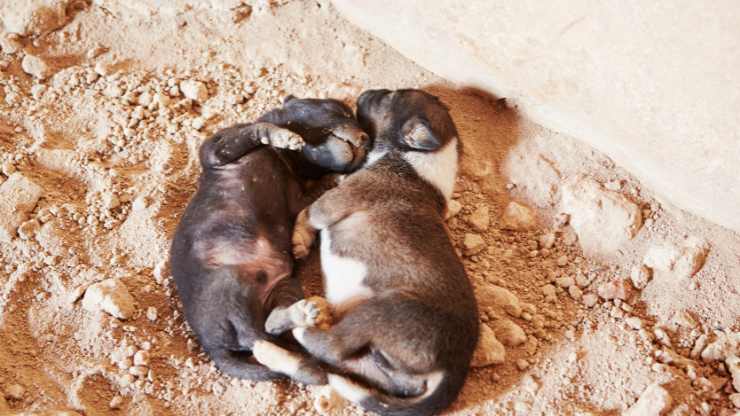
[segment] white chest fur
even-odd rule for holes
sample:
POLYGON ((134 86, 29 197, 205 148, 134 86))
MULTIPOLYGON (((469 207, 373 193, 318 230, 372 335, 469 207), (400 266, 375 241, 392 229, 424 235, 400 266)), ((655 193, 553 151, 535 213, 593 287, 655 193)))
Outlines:
POLYGON ((364 284, 364 280, 367 273, 367 266, 361 262, 351 258, 342 257, 332 252, 331 247, 331 238, 329 229, 323 229, 321 232, 321 249, 320 247, 322 269, 324 276, 324 285, 326 298, 332 305, 337 306, 367 298, 372 296, 373 291, 364 284))
POLYGON ((439 189, 447 201, 451 199, 457 174, 458 164, 457 138, 453 138, 442 148, 434 152, 409 152, 404 154, 404 158, 411 164, 419 175, 438 189, 439 189))

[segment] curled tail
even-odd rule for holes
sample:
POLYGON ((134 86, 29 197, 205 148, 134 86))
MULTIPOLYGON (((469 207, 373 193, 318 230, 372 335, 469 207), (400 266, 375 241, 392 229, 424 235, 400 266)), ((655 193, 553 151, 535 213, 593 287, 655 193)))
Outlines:
POLYGON ((366 410, 372 411, 385 416, 416 416, 437 414, 449 406, 456 398, 465 380, 465 373, 459 374, 442 371, 436 371, 428 375, 426 384, 427 388, 425 393, 418 396, 406 398, 391 396, 359 384, 343 376, 332 374, 327 375, 329 384, 340 396, 360 406, 366 410))

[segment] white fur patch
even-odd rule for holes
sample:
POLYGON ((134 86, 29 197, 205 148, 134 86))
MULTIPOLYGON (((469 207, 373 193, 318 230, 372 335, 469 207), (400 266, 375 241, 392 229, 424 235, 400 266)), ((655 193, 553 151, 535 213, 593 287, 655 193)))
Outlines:
POLYGON ((426 382, 426 390, 422 397, 425 398, 433 394, 438 387, 441 383, 445 375, 445 371, 437 371, 426 374, 427 379, 426 382))
POLYGON ((453 138, 442 148, 434 152, 408 152, 404 154, 405 160, 410 163, 415 170, 420 176, 438 189, 443 195, 448 202, 451 199, 457 174, 458 166, 458 138, 453 138))
POLYGON ((261 364, 276 372, 291 376, 297 373, 301 366, 301 358, 295 354, 267 341, 260 340, 255 342, 252 351, 254 358, 261 364))
POLYGON ((297 327, 292 330, 292 334, 296 341, 303 345, 305 332, 306 332, 306 328, 301 327, 297 327))
POLYGON ((329 385, 341 396, 345 399, 355 403, 359 403, 371 395, 370 391, 368 389, 341 376, 333 374, 328 374, 327 376, 329 385))
POLYGON ((371 297, 374 292, 363 283, 367 273, 367 266, 361 262, 351 258, 342 257, 332 252, 331 247, 331 239, 329 229, 323 229, 321 232, 321 259, 322 269, 324 276, 325 298, 333 305, 340 305, 347 302, 351 302, 360 299, 371 297))
POLYGON ((387 154, 387 150, 378 148, 377 149, 377 146, 366 156, 366 160, 364 164, 364 167, 368 167, 372 165, 379 160, 384 156, 387 154))

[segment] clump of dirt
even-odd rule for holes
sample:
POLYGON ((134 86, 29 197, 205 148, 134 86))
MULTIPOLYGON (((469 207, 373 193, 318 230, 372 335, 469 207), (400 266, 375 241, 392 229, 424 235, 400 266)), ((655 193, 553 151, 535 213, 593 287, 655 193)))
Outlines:
MULTIPOLYGON (((221 375, 198 347, 183 320, 167 262, 168 242, 199 177, 197 150, 202 140, 223 126, 254 119, 287 96, 333 96, 350 101, 366 88, 425 87, 449 105, 464 144, 462 168, 448 215, 449 230, 474 285, 481 310, 482 340, 470 377, 451 414, 699 414, 733 414, 740 403, 738 374, 740 290, 740 236, 666 205, 607 158, 580 143, 522 119, 500 99, 454 88, 343 21, 328 2, 212 0, 205 2, 170 1, 158 8, 143 2, 45 0, 27 2, 4 21, 0 42, 0 389, 0 412, 63 412, 86 414, 362 414, 325 388, 310 388, 285 382, 255 383, 221 375)), ((298 271, 312 294, 320 290, 316 253, 298 271)))

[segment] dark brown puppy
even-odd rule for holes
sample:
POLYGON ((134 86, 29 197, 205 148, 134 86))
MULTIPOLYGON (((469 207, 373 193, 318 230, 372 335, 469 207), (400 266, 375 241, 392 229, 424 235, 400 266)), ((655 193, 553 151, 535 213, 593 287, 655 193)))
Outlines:
MULTIPOLYGON (((367 409, 386 415, 425 415, 440 412, 455 400, 464 383, 478 336, 478 315, 473 291, 460 260, 455 253, 443 222, 445 207, 453 191, 459 155, 457 131, 448 111, 437 98, 419 90, 378 90, 364 92, 358 100, 358 120, 374 140, 374 147, 362 169, 350 175, 335 188, 327 192, 299 215, 293 238, 296 257, 305 255, 317 232, 321 231, 321 259, 326 296, 338 315, 338 324, 325 331, 294 324, 293 335, 311 354, 345 372, 350 378, 329 374, 329 382, 339 394, 367 409), (366 388, 360 384, 371 385, 394 396, 366 388)), ((305 300, 296 304, 303 311, 311 309, 305 300)), ((282 329, 289 325, 284 323, 273 326, 282 329)))
POLYGON ((200 158, 203 170, 197 191, 187 207, 175 234, 171 249, 171 267, 187 320, 203 348, 223 372, 236 377, 258 380, 272 379, 284 374, 306 383, 324 383, 326 379, 322 370, 301 355, 283 350, 272 342, 273 338, 263 331, 265 318, 274 307, 291 304, 304 297, 298 279, 292 276, 291 235, 295 216, 305 205, 300 184, 293 170, 315 175, 327 171, 350 171, 362 163, 368 141, 347 106, 335 100, 297 99, 289 96, 282 108, 266 114, 257 123, 237 125, 220 131, 201 145, 200 158), (284 361, 270 361, 271 369, 259 364, 250 356, 254 349, 267 357, 276 350, 286 353, 284 361), (275 148, 302 149, 300 153, 275 148), (273 147, 261 146, 263 142, 273 147))

